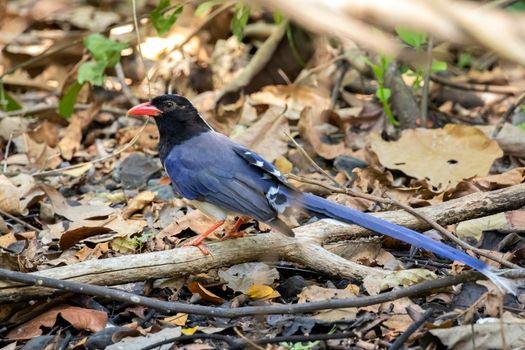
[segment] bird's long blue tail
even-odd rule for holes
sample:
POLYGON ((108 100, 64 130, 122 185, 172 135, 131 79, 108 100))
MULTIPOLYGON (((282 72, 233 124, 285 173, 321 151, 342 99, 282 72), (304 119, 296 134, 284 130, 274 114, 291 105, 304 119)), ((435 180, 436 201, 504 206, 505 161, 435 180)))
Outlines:
POLYGON ((511 280, 500 276, 485 263, 461 251, 439 241, 434 240, 408 228, 394 224, 379 218, 333 202, 309 193, 305 193, 301 196, 295 198, 299 205, 305 209, 348 224, 355 224, 375 232, 386 235, 434 253, 443 257, 458 261, 482 273, 498 286, 500 290, 515 294, 514 286, 511 280))

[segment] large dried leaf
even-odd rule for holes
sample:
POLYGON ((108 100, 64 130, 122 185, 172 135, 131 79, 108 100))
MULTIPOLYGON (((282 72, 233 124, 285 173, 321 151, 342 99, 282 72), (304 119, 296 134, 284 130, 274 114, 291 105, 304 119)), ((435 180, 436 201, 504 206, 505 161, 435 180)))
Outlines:
POLYGON ((264 158, 272 162, 278 157, 284 155, 288 149, 288 137, 285 135, 290 133, 288 121, 284 116, 281 109, 275 108, 269 108, 260 119, 242 133, 232 138, 237 142, 258 153, 264 158))
POLYGON ((525 346, 525 323, 510 323, 504 322, 494 319, 493 321, 481 324, 466 325, 444 329, 436 329, 430 330, 430 333, 435 336, 450 350, 480 350, 501 349, 505 348, 510 349, 523 349, 525 346), (504 338, 501 336, 504 331, 504 338))
POLYGON ((57 316, 60 314, 62 318, 70 323, 75 328, 79 330, 88 330, 94 332, 100 331, 105 328, 108 318, 106 313, 101 311, 77 307, 75 306, 64 305, 53 308, 10 331, 7 335, 7 339, 29 339, 41 335, 42 331, 41 327, 51 328, 55 324, 57 316))
POLYGON ((317 113, 329 108, 330 104, 330 98, 327 93, 323 93, 321 89, 317 87, 316 88, 300 85, 271 85, 263 88, 261 92, 251 93, 249 101, 252 105, 258 105, 265 104, 276 107, 284 112, 285 117, 291 120, 299 120, 301 113, 306 107, 311 107, 317 113))
POLYGON ((41 184, 34 187, 35 191, 41 190, 45 193, 51 202, 54 212, 72 221, 84 220, 87 219, 101 217, 106 217, 115 212, 115 210, 108 206, 85 205, 73 206, 75 207, 69 205, 61 193, 49 185, 41 184))
POLYGON ((0 175, 0 209, 6 212, 17 215, 22 213, 19 195, 19 191, 15 185, 6 177, 4 175, 0 175))
POLYGON ((455 184, 464 179, 476 176, 486 176, 495 159, 502 157, 503 153, 497 143, 490 139, 475 127, 448 124, 442 129, 420 129, 404 130, 400 139, 395 142, 385 142, 376 134, 371 140, 371 147, 378 157, 381 164, 387 168, 401 170, 406 174, 421 180, 426 180, 435 187, 443 189, 455 184))

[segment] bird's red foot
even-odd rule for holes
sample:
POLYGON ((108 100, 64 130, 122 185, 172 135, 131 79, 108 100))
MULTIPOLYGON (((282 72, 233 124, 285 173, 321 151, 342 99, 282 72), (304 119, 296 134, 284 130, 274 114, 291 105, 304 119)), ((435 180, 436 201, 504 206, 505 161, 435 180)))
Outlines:
POLYGON ((218 222, 206 231, 190 241, 184 244, 183 243, 183 247, 195 246, 195 247, 199 248, 204 255, 209 255, 210 253, 203 243, 204 239, 222 225, 224 224, 224 220, 218 222))
POLYGON ((247 234, 243 231, 239 232, 238 229, 239 231, 240 226, 244 223, 245 219, 244 217, 239 217, 234 226, 222 239, 223 240, 230 238, 238 238, 243 237, 247 234))

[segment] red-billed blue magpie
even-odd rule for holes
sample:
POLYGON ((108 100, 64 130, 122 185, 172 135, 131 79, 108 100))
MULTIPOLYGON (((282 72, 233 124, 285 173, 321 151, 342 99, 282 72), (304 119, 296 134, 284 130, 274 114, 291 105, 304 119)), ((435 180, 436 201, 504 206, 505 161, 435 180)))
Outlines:
POLYGON ((195 207, 219 221, 215 226, 191 244, 200 245, 205 236, 220 226, 229 214, 238 214, 251 217, 267 224, 285 234, 293 236, 293 231, 278 217, 291 207, 296 207, 323 218, 331 218, 347 224, 356 224, 372 231, 386 235, 447 258, 459 261, 483 273, 501 289, 512 292, 512 284, 506 279, 501 277, 485 263, 463 252, 443 243, 429 238, 417 232, 345 206, 340 205, 309 193, 303 193, 292 187, 278 169, 254 152, 236 143, 224 135, 214 131, 202 117, 188 99, 178 95, 169 94, 156 97, 149 102, 143 103, 130 109, 127 114, 134 116, 153 116, 160 134, 159 149, 160 158, 177 194, 191 201, 195 207))

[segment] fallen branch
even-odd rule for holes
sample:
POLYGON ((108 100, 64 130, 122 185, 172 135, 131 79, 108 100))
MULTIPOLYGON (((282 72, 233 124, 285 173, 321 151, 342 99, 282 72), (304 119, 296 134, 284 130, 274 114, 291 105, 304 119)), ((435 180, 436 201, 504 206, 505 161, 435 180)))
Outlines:
MULTIPOLYGON (((184 313, 215 317, 222 317, 231 318, 254 315, 287 314, 309 313, 327 309, 334 309, 354 307, 363 307, 382 303, 402 298, 425 294, 435 290, 466 282, 487 278, 480 273, 473 271, 466 272, 462 274, 424 282, 411 286, 372 296, 359 297, 342 299, 331 299, 323 301, 286 305, 274 305, 252 306, 237 308, 207 306, 165 301, 138 295, 120 290, 70 281, 66 281, 3 269, 0 269, 0 279, 9 280, 67 291, 87 295, 100 297, 131 304, 135 304, 144 306, 167 313, 184 313)), ((525 278, 525 269, 511 271, 503 276, 510 278, 525 278)))
MULTIPOLYGON (((324 249, 319 245, 328 240, 348 240, 362 234, 369 234, 369 231, 357 226, 343 225, 323 220, 295 229, 296 238, 291 238, 276 234, 264 234, 216 243, 207 245, 212 255, 204 256, 195 248, 180 248, 171 250, 124 256, 100 260, 91 260, 76 264, 36 272, 29 275, 53 278, 97 285, 114 285, 153 278, 164 278, 203 272, 214 268, 252 261, 264 261, 280 259, 298 263, 326 274, 353 278, 374 275, 381 277, 393 272, 360 265, 347 260, 324 249)), ((525 205, 525 184, 522 184, 491 192, 477 193, 430 207, 417 209, 441 225, 446 225, 519 208, 525 205)), ((0 303, 22 300, 53 294, 53 290, 39 286, 21 286, 6 282, 0 282, 0 303)), ((415 229, 429 229, 429 224, 402 210, 373 214, 389 221, 415 229)))

